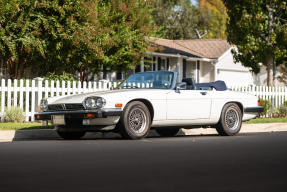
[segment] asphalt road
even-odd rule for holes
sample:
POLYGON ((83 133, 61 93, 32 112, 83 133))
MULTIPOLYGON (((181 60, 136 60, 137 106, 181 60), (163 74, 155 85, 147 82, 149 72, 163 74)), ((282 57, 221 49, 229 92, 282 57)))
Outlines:
POLYGON ((182 136, 166 138, 155 137, 137 141, 130 141, 118 139, 84 140, 77 141, 47 140, 18 141, 11 143, 0 143, 0 192, 13 191, 29 192, 64 191, 91 191, 95 192, 106 191, 126 192, 151 191, 163 192, 172 191, 216 191, 220 192, 259 191, 287 191, 287 132, 243 134, 232 137, 210 136, 182 136))

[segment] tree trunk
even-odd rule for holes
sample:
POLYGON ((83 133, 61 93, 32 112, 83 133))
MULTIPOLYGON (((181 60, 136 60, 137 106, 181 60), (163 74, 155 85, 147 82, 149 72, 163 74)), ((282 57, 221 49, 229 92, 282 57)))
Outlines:
POLYGON ((267 85, 269 86, 273 86, 274 84, 273 80, 275 77, 275 72, 273 72, 274 68, 276 71, 276 68, 274 66, 273 46, 272 37, 274 24, 273 9, 273 5, 271 1, 270 4, 267 8, 268 10, 268 44, 271 50, 270 51, 270 57, 267 62, 267 85))
POLYGON ((268 59, 267 68, 267 84, 268 86, 272 86, 274 85, 273 76, 274 75, 273 70, 273 57, 270 57, 269 61, 268 59))

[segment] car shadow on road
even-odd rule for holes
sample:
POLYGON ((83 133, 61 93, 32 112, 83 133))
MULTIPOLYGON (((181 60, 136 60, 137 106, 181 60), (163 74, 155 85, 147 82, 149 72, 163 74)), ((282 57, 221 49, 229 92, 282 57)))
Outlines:
MULTIPOLYGON (((54 129, 25 129, 23 130, 16 130, 12 141, 16 141, 35 140, 62 140, 54 129)), ((109 132, 87 132, 83 138, 80 139, 83 140, 123 140, 123 139, 119 133, 109 132)), ((184 135, 184 132, 180 131, 177 136, 171 137, 161 137, 161 136, 157 134, 155 130, 150 130, 150 132, 148 136, 147 135, 147 139, 162 138, 187 137, 185 138, 192 137, 193 137, 213 136, 214 137, 219 135, 215 134, 211 134, 205 135, 201 134, 197 135, 184 135)))
MULTIPOLYGON (((24 130, 16 130, 13 138, 12 141, 16 141, 35 140, 62 140, 64 139, 60 138, 56 131, 52 129, 26 129, 24 130)), ((119 133, 109 132, 89 132, 80 140, 123 140, 123 139, 119 133)), ((157 134, 155 130, 151 130, 149 134, 146 138, 147 139, 156 139, 177 138, 194 138, 205 137, 203 138, 210 137, 222 137, 217 134, 201 134, 203 133, 197 134, 190 134, 186 135, 183 131, 181 131, 175 136, 167 137, 163 137, 157 134)), ((240 133, 235 136, 239 137, 246 136, 251 136, 260 134, 264 134, 277 133, 279 132, 263 132, 259 133, 240 133)))

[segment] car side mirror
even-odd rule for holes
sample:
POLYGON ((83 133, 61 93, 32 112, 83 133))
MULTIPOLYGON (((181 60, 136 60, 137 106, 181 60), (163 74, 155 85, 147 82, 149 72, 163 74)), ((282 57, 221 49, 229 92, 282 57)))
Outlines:
POLYGON ((187 85, 186 82, 180 82, 176 84, 176 91, 175 89, 176 93, 180 93, 180 90, 185 90, 187 85))

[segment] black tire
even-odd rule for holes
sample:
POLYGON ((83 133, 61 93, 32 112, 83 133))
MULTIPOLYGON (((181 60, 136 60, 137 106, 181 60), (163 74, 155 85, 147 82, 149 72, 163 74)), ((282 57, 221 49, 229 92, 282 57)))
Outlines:
POLYGON ((216 129, 219 134, 219 135, 226 136, 231 136, 235 135, 240 131, 242 124, 242 112, 237 104, 233 103, 229 103, 225 105, 222 110, 220 119, 217 125, 216 124, 216 129))
POLYGON ((132 139, 134 140, 143 138, 147 136, 150 128, 151 122, 151 116, 149 111, 146 105, 143 103, 139 101, 134 101, 127 104, 121 116, 119 124, 119 131, 123 138, 132 139))
POLYGON ((71 132, 61 131, 57 131, 58 135, 62 138, 66 140, 79 140, 81 138, 85 135, 85 132, 81 131, 82 132, 78 131, 71 132))
POLYGON ((174 136, 179 132, 180 128, 159 128, 157 130, 156 128, 156 132, 161 136, 164 137, 172 137, 174 136))

